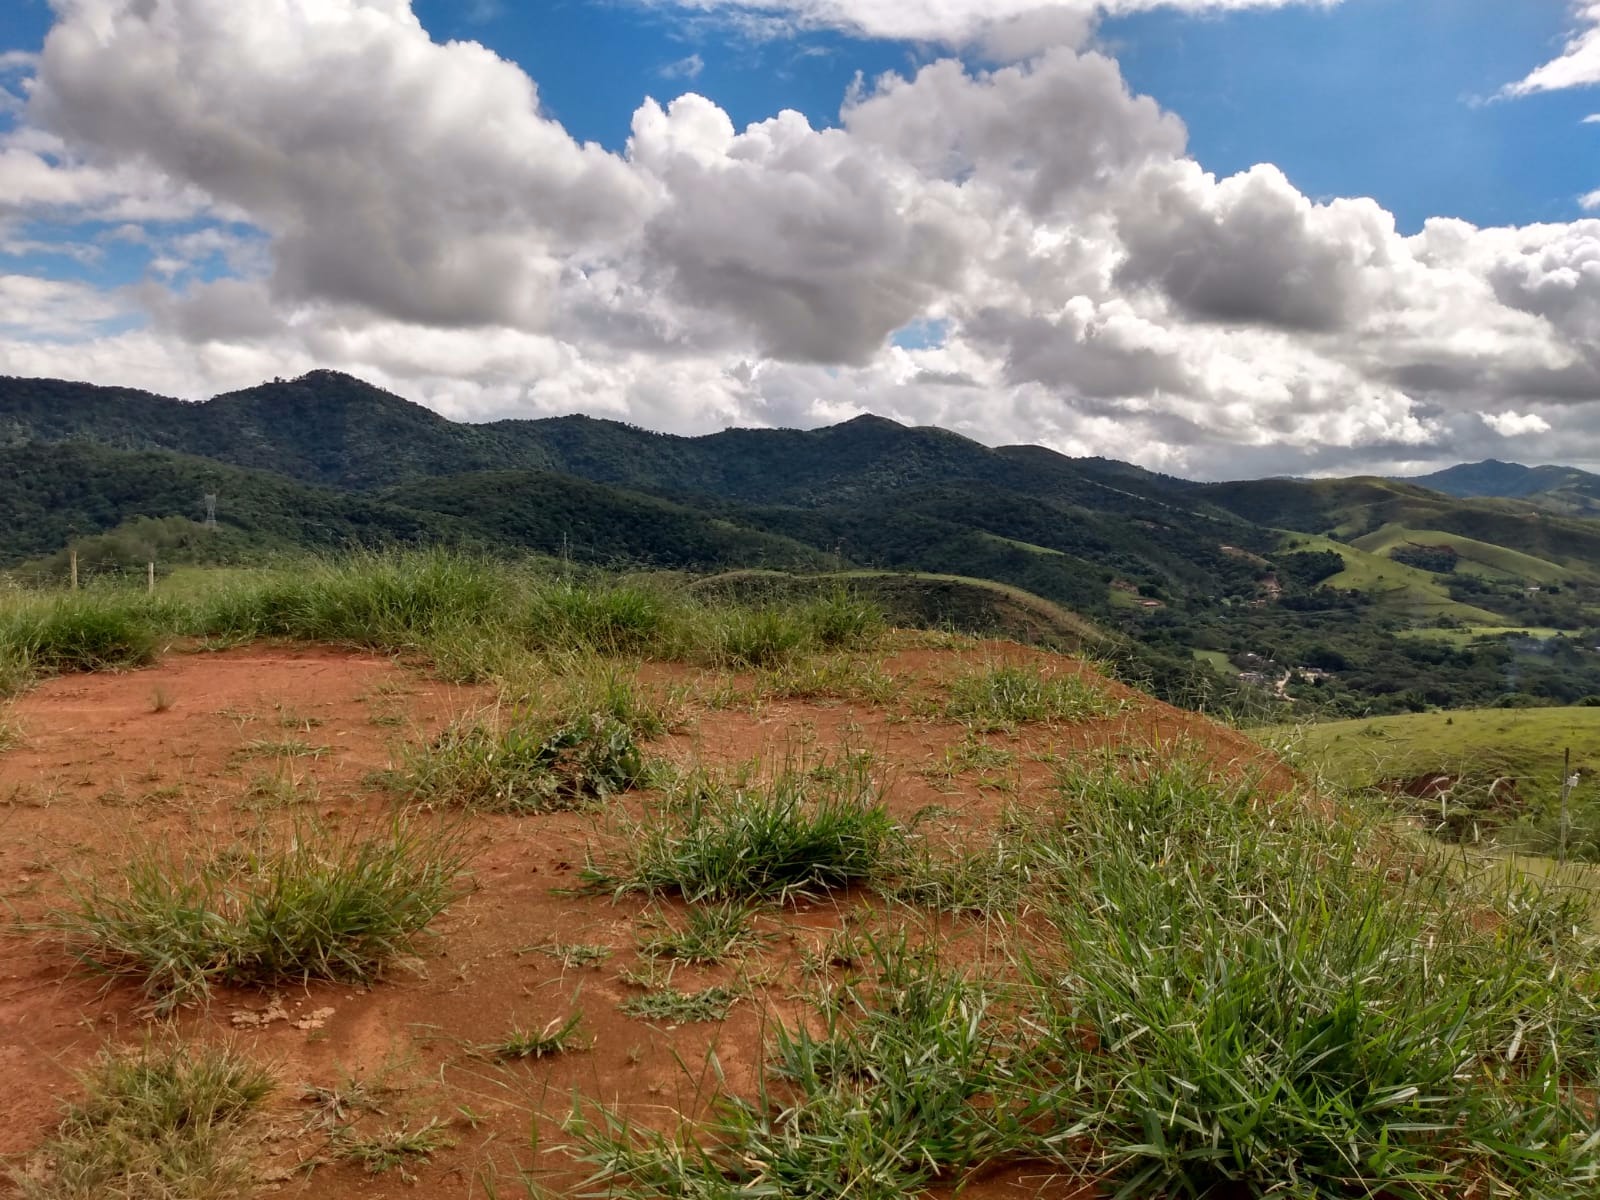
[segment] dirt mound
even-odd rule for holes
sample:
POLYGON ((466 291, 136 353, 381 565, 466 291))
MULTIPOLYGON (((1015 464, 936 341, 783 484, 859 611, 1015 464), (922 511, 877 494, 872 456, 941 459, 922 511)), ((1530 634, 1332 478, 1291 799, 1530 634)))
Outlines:
MULTIPOLYGON (((628 974, 656 970, 636 949, 641 930, 676 915, 675 906, 578 892, 573 885, 588 856, 614 848, 615 828, 605 812, 471 816, 471 891, 436 924, 416 959, 370 990, 314 983, 277 993, 227 992, 177 1019, 186 1038, 232 1039, 282 1080, 263 1141, 262 1172, 286 1194, 344 1197, 483 1195, 476 1175, 497 1161, 503 1187, 515 1157, 527 1164, 530 1122, 564 1116, 574 1094, 625 1107, 632 1118, 664 1127, 703 1104, 712 1089, 711 1055, 728 1090, 753 1092, 765 1025, 794 1011, 795 980, 847 919, 882 902, 859 895, 764 912, 755 921, 763 949, 739 968, 677 967, 673 986, 691 990, 738 983, 740 994, 725 1020, 681 1023, 627 1016, 620 1006, 639 995, 628 974), (345 1089, 360 1080, 373 1107, 360 1119, 378 1129, 446 1121, 452 1146, 405 1167, 421 1186, 331 1158, 317 1108, 298 1099, 301 1085, 345 1089), (537 1031, 580 1010, 587 1051, 500 1065, 473 1051, 517 1026, 537 1031)), ((146 671, 51 680, 10 706, 22 741, 0 756, 0 897, 27 923, 63 901, 71 877, 114 876, 136 839, 213 852, 247 840, 266 823, 313 819, 329 829, 352 829, 392 811, 394 798, 373 781, 407 745, 428 741, 452 719, 497 703, 490 689, 447 685, 387 658, 318 649, 262 647, 174 655, 146 671)), ((1079 664, 1039 651, 995 643, 948 650, 908 644, 874 663, 890 683, 879 701, 756 686, 753 677, 648 663, 639 681, 678 698, 678 722, 649 751, 681 765, 731 766, 752 760, 866 753, 892 810, 904 819, 937 810, 955 837, 986 829, 1002 811, 1048 789, 1059 761, 1109 753, 1128 757, 1185 742, 1228 769, 1264 771, 1281 788, 1289 775, 1249 739, 1095 677, 1097 687, 1128 704, 1118 715, 1069 725, 1031 725, 979 735, 989 766, 964 768, 951 752, 975 739, 933 702, 956 676, 993 662, 1038 663, 1071 674, 1079 664)), ((56 1118, 55 1096, 73 1094, 73 1075, 108 1043, 136 1045, 148 1034, 137 994, 84 976, 50 940, 22 936, 8 943, 0 976, 0 1152, 17 1164, 43 1140, 56 1118)), ((1060 1195, 1013 1171, 969 1187, 966 1195, 1060 1195)), ((982 952, 981 926, 950 931, 982 952)), ((617 812, 641 812, 635 794, 611 804, 617 812)))

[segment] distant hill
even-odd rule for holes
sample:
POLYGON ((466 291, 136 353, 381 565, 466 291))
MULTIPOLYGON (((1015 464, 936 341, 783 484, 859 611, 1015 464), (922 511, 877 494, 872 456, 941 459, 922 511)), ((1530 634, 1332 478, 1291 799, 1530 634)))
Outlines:
POLYGON ((1456 497, 1494 497, 1522 499, 1555 511, 1577 515, 1600 515, 1600 476, 1574 468, 1555 465, 1532 467, 1490 459, 1477 463, 1460 465, 1427 475, 1414 478, 1410 482, 1456 497))
MULTIPOLYGON (((952 432, 864 416, 824 429, 737 429, 684 438, 582 416, 461 424, 342 373, 318 371, 193 403, 136 391, 49 380, 0 378, 0 567, 58 579, 69 546, 100 561, 231 562, 299 550, 430 543, 568 557, 572 562, 706 572, 783 571, 865 580, 895 606, 910 602, 970 627, 1006 593, 968 585, 974 579, 1028 593, 1102 632, 1161 696, 1198 705, 1260 685, 1248 703, 1350 715, 1494 701, 1503 694, 1567 703, 1600 692, 1600 635, 1511 644, 1500 635, 1515 628, 1578 633, 1600 627, 1600 524, 1578 511, 1597 476, 1495 463, 1443 473, 1445 485, 1523 494, 1455 495, 1401 479, 1262 480, 1202 485, 1100 458, 1071 458, 1037 446, 988 447, 952 432), (204 493, 217 493, 219 531, 197 534, 204 493)), ((1006 599, 1012 624, 1061 638, 1062 621, 1006 599)))

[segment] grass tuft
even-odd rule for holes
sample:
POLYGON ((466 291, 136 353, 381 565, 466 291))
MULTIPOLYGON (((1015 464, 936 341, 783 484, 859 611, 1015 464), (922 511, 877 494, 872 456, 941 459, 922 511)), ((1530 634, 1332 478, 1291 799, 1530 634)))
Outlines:
POLYGON ((497 1061, 547 1057, 588 1048, 578 1042, 578 1031, 582 1017, 581 1013, 575 1013, 564 1020, 557 1018, 539 1030, 526 1030, 516 1026, 497 1042, 476 1047, 478 1052, 497 1061))
POLYGON ((85 1096, 68 1108, 63 1122, 39 1152, 44 1172, 18 1172, 12 1180, 25 1200, 211 1200, 241 1194, 252 1177, 241 1135, 246 1122, 275 1086, 269 1073, 228 1048, 147 1045, 132 1054, 105 1053, 80 1079, 85 1096))
POLYGON ((754 911, 750 905, 734 902, 692 906, 686 912, 684 924, 680 927, 658 924, 638 940, 639 953, 651 958, 668 959, 695 965, 718 964, 740 956, 760 946, 765 939, 750 924, 754 911))
POLYGON ((533 813, 577 808, 633 788, 645 773, 645 763, 632 728, 607 712, 590 712, 558 720, 522 713, 502 723, 480 719, 453 724, 427 745, 406 750, 401 768, 388 777, 389 785, 418 803, 455 805, 490 812, 533 813))
POLYGON ((697 776, 691 794, 681 803, 669 796, 665 812, 627 829, 625 860, 610 869, 591 864, 585 875, 590 886, 658 894, 676 893, 691 901, 792 900, 868 881, 885 873, 902 848, 904 835, 882 802, 881 789, 864 760, 851 756, 835 764, 787 762, 770 780, 755 779, 718 787, 697 776))
POLYGON ((1022 666, 995 665, 959 677, 952 682, 945 714, 985 732, 1012 728, 1021 723, 1078 722, 1115 715, 1124 710, 1125 704, 1106 695, 1103 684, 1079 675, 1055 675, 1033 664, 1022 666))
POLYGON ((368 981, 410 950, 415 938, 456 898, 466 855, 455 831, 431 832, 397 820, 383 834, 334 840, 314 827, 301 826, 289 846, 243 851, 202 861, 177 858, 169 849, 150 847, 117 872, 115 885, 91 878, 75 885, 71 906, 52 913, 43 927, 61 937, 69 953, 92 970, 137 984, 156 1013, 203 1000, 217 982, 261 986, 308 979, 368 981))
POLYGON ((364 1134, 347 1126, 335 1129, 330 1139, 331 1148, 343 1159, 360 1164, 371 1174, 379 1174, 396 1169, 404 1181, 414 1182, 409 1167, 418 1160, 425 1160, 437 1151, 455 1145, 445 1126, 438 1118, 431 1118, 413 1131, 403 1126, 373 1134, 364 1134))
POLYGON ((686 992, 666 986, 650 987, 621 1003, 620 1009, 627 1016, 675 1025, 713 1022, 725 1020, 740 995, 736 990, 719 985, 694 992, 686 992))

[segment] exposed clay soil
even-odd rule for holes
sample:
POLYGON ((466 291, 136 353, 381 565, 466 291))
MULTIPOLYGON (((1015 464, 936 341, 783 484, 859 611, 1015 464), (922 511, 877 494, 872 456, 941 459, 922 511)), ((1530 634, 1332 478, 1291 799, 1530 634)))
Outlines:
MULTIPOLYGON (((605 813, 471 817, 471 888, 420 946, 418 957, 369 990, 319 984, 284 989, 276 1016, 272 996, 228 993, 178 1019, 185 1037, 230 1039, 275 1068, 282 1084, 265 1125, 261 1172, 267 1194, 326 1197, 485 1196, 476 1174, 492 1163, 508 1196, 515 1162, 532 1163, 527 1137, 535 1118, 547 1146, 575 1091, 663 1128, 700 1106, 709 1090, 707 1058, 713 1051, 729 1090, 752 1092, 765 1022, 793 1016, 796 960, 873 902, 854 895, 761 918, 772 941, 739 969, 680 969, 674 983, 690 989, 739 977, 753 990, 724 1022, 668 1028, 622 1015, 617 1005, 635 992, 620 972, 648 966, 633 951, 642 920, 659 908, 647 900, 569 894, 588 850, 604 856, 617 839, 605 813), (331 1085, 348 1075, 385 1087, 384 1114, 362 1120, 371 1129, 445 1119, 457 1144, 415 1168, 417 1184, 343 1163, 315 1164, 327 1147, 298 1093, 302 1084, 331 1085), (581 1008, 589 1051, 500 1066, 470 1052, 516 1025, 538 1029, 581 1008), (615 953, 597 966, 569 969, 531 947, 551 942, 608 944, 615 953)), ((177 653, 145 671, 54 679, 14 702, 9 713, 25 741, 0 756, 0 899, 25 923, 61 901, 71 876, 113 874, 138 839, 164 839, 179 849, 216 851, 297 813, 275 805, 272 779, 293 774, 324 824, 346 830, 390 812, 395 799, 369 782, 405 742, 428 738, 451 719, 495 702, 490 690, 446 685, 388 658, 318 648, 259 646, 220 653, 177 653)), ((1186 742, 1228 767, 1264 769, 1275 786, 1288 777, 1251 741, 1108 682, 1106 690, 1134 701, 1125 715, 1078 726, 1030 727, 985 739, 1017 753, 1003 780, 931 772, 965 730, 918 714, 916 700, 970 665, 995 659, 1042 660, 1074 672, 1075 662, 1010 645, 989 644, 968 650, 901 649, 882 662, 903 688, 893 707, 856 702, 767 700, 712 710, 704 702, 731 679, 658 663, 641 669, 645 684, 690 686, 682 724, 650 751, 712 765, 865 748, 897 813, 942 806, 954 838, 1048 787, 1052 766, 1028 756, 1099 753, 1186 742)), ((149 1033, 135 992, 84 976, 51 941, 19 936, 0 943, 0 1156, 17 1165, 47 1136, 78 1071, 108 1044, 136 1044, 149 1033)), ((971 1182, 970 1197, 1073 1196, 1068 1186, 1022 1168, 971 1182)), ((952 922, 949 938, 981 956, 989 936, 978 922, 952 922)), ((558 1194, 577 1176, 554 1175, 558 1194)))

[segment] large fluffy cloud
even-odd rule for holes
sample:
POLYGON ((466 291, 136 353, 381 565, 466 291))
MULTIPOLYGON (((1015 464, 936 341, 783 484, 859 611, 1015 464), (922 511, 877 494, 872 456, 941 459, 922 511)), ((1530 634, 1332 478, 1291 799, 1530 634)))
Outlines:
MULTIPOLYGON (((1494 451, 1600 461, 1600 279, 1600 220, 1493 230, 1439 220, 1410 237, 1371 199, 1312 200, 1270 164, 1219 180, 1187 155, 1182 121, 1129 90, 1112 58, 1063 43, 987 72, 947 59, 856 86, 832 129, 787 111, 741 129, 702 95, 642 101, 621 152, 578 143, 546 112, 525 72, 473 43, 435 43, 402 0, 60 0, 57 21, 39 57, 19 126, 0 140, 0 250, 31 220, 90 221, 82 245, 141 239, 151 251, 146 280, 111 291, 17 274, 0 279, 0 371, 77 376, 194 396, 320 366, 350 370, 463 419, 583 410, 683 432, 737 423, 814 425, 867 411, 954 428, 991 442, 1033 441, 1205 475, 1403 465, 1494 451)), ((762 8, 885 34, 919 21, 943 40, 1027 41, 1097 10, 1148 4, 820 1, 762 8)))

